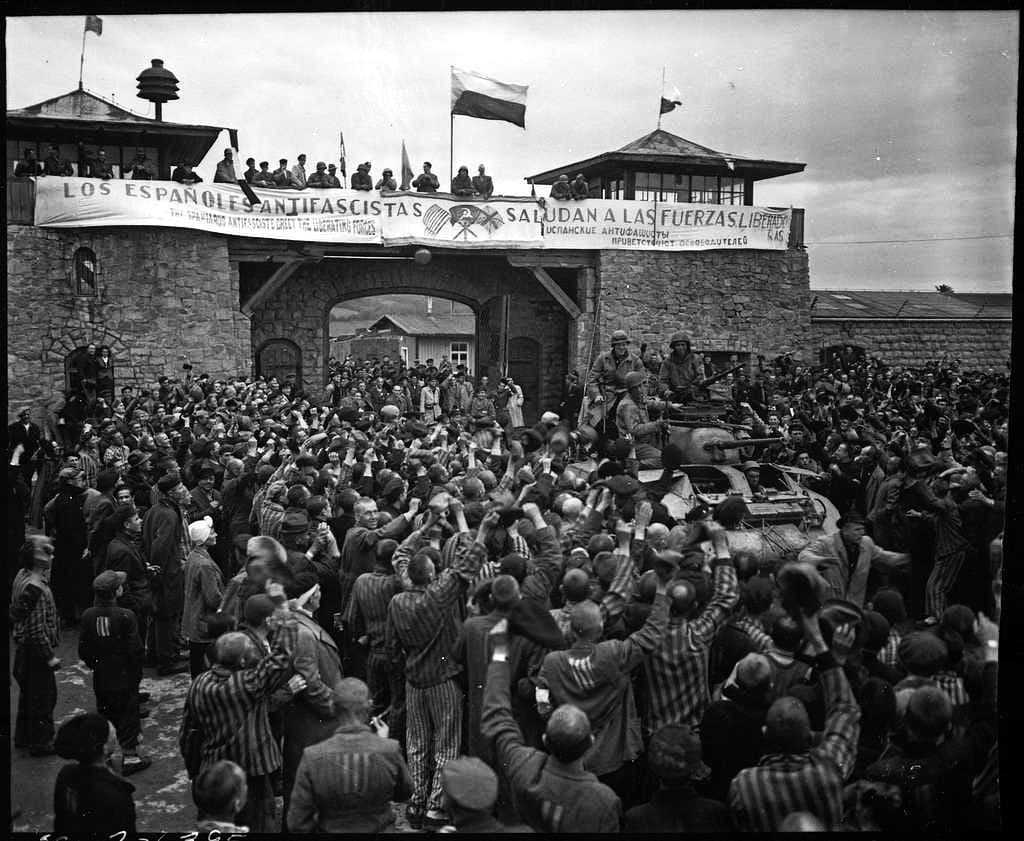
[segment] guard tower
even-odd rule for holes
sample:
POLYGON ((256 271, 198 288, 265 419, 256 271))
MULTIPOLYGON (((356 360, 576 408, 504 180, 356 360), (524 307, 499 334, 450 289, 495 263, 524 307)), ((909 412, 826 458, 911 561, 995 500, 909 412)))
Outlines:
POLYGON ((802 172, 806 165, 802 163, 750 158, 710 149, 661 129, 658 129, 618 149, 531 176, 525 180, 544 185, 553 184, 563 173, 571 180, 580 172, 588 182, 591 198, 641 200, 665 202, 750 205, 754 204, 753 185, 755 181, 802 172))

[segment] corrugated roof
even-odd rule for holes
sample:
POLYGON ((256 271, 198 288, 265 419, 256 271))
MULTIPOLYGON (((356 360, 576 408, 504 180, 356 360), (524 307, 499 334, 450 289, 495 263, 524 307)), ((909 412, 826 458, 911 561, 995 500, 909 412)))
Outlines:
POLYGON ((472 336, 475 332, 475 314, 456 314, 434 315, 403 313, 399 315, 384 315, 368 327, 368 331, 376 332, 387 328, 389 322, 407 335, 416 336, 439 336, 443 335, 464 336, 472 336))
POLYGON ((1012 308, 1009 301, 1000 306, 994 305, 990 306, 963 300, 961 296, 951 296, 937 292, 915 291, 819 290, 811 289, 812 295, 815 300, 811 312, 812 318, 857 318, 892 319, 898 317, 902 319, 966 319, 981 318, 1008 319, 1012 317, 1012 308))

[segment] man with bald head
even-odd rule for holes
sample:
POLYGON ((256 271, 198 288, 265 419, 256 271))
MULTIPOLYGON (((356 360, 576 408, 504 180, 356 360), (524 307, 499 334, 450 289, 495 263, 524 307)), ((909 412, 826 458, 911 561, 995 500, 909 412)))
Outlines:
POLYGON ((576 568, 566 570, 559 588, 563 599, 563 606, 549 611, 565 638, 568 644, 572 644, 571 625, 572 613, 576 606, 589 598, 591 587, 590 576, 582 569, 576 568))
POLYGON ((585 761, 586 768, 594 773, 620 795, 630 808, 637 781, 635 761, 642 751, 642 740, 630 674, 661 643, 668 621, 669 600, 665 589, 675 567, 666 562, 657 569, 659 579, 653 607, 643 626, 624 640, 601 640, 605 625, 605 617, 600 606, 589 600, 579 604, 572 609, 570 628, 574 642, 569 650, 552 652, 546 656, 539 672, 538 683, 549 690, 551 705, 572 704, 580 708, 590 719, 594 730, 595 744, 585 761))
POLYGON ((814 659, 824 693, 826 713, 825 727, 820 743, 813 747, 809 717, 802 702, 788 695, 775 701, 767 712, 764 729, 765 754, 758 765, 740 771, 729 786, 728 801, 736 828, 742 831, 779 831, 786 816, 793 812, 806 811, 821 820, 827 830, 836 829, 843 816, 843 787, 853 770, 860 730, 860 710, 842 668, 824 642, 819 623, 819 612, 799 617, 808 654, 814 659))
MULTIPOLYGON (((271 731, 267 713, 271 694, 282 685, 292 669, 292 656, 298 636, 298 628, 294 619, 285 614, 277 620, 267 636, 269 652, 262 655, 253 640, 240 631, 222 634, 213 645, 214 665, 194 680, 187 694, 179 741, 183 757, 189 762, 189 731, 198 730, 201 740, 199 766, 186 768, 191 779, 220 760, 228 759, 237 763, 245 772, 249 794, 240 822, 259 832, 271 832, 275 824, 273 776, 278 773, 282 763, 282 752, 271 731)), ((300 675, 287 681, 291 693, 301 692, 306 686, 300 675)), ((280 592, 271 585, 271 596, 280 592)))
POLYGON ((335 733, 325 740, 306 748, 302 756, 291 797, 287 820, 289 831, 303 833, 379 833, 393 828, 394 816, 390 803, 406 801, 412 795, 412 781, 397 741, 390 739, 387 725, 378 718, 370 718, 372 700, 368 686, 358 678, 343 678, 334 685, 332 693, 338 724, 335 733))
POLYGON ((619 831, 622 811, 621 802, 615 792, 584 767, 584 760, 595 742, 587 714, 577 706, 566 704, 557 707, 548 719, 543 737, 544 751, 524 745, 522 734, 511 712, 509 659, 510 645, 507 619, 502 619, 490 631, 492 653, 487 673, 482 725, 484 738, 493 742, 499 768, 514 792, 519 813, 535 831, 543 832, 615 833, 619 831))

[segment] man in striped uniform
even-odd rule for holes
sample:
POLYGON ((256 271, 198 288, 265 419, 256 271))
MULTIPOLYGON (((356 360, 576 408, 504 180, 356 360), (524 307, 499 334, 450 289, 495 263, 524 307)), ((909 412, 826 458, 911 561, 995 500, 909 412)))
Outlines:
POLYGON ((392 538, 377 542, 375 549, 375 565, 372 571, 360 575, 355 581, 344 620, 357 644, 364 646, 368 652, 366 663, 367 681, 372 701, 372 713, 377 715, 390 706, 389 728, 392 735, 400 744, 404 744, 405 726, 404 677, 400 663, 396 664, 385 647, 388 609, 392 596, 402 591, 401 583, 395 576, 391 566, 393 554, 398 544, 392 538))
MULTIPOLYGON (((197 775, 221 759, 229 759, 239 764, 246 773, 248 792, 245 815, 273 815, 273 788, 270 779, 282 766, 281 746, 271 732, 267 712, 271 694, 282 676, 290 672, 298 637, 298 622, 287 614, 277 621, 266 638, 271 651, 262 656, 252 640, 240 632, 230 632, 219 637, 214 647, 215 664, 196 678, 188 692, 180 734, 181 753, 186 757, 188 732, 195 727, 201 733, 201 760, 197 775)), ((287 684, 293 694, 305 688, 305 681, 297 674, 287 684)), ((265 825, 258 831, 272 831, 272 825, 265 825)), ((272 816, 266 823, 273 824, 272 816)))
POLYGON ((686 580, 675 581, 668 589, 672 607, 669 626, 662 643, 644 662, 648 703, 647 725, 652 733, 669 724, 683 724, 697 731, 710 698, 708 675, 711 647, 717 633, 729 616, 739 597, 736 572, 731 558, 726 530, 716 522, 710 521, 704 524, 712 539, 715 554, 713 595, 708 604, 695 617, 696 594, 692 583, 686 580))
POLYGON ((21 549, 22 568, 17 573, 12 589, 10 612, 15 650, 13 675, 20 687, 14 741, 16 747, 28 749, 32 756, 53 755, 54 722, 53 713, 57 699, 57 687, 54 673, 62 664, 55 651, 60 641, 60 621, 49 581, 54 553, 52 539, 39 535, 31 535, 21 549))
MULTIPOLYGON (((444 763, 459 756, 463 693, 454 679, 462 668, 452 655, 459 628, 458 606, 487 553, 485 542, 498 520, 498 512, 490 512, 481 522, 474 542, 460 546, 453 566, 436 575, 433 563, 428 555, 418 552, 409 561, 407 553, 396 553, 394 561, 395 571, 407 589, 393 597, 389 605, 386 633, 387 647, 396 659, 405 653, 408 758, 414 789, 408 809, 409 820, 415 829, 425 824, 436 829, 447 823, 449 818, 442 810, 441 773, 444 763)), ((426 534, 437 521, 438 515, 432 511, 424 524, 408 539, 418 548, 426 534)), ((464 513, 458 508, 454 513, 460 533, 469 532, 464 513)))
MULTIPOLYGON (((540 685, 549 689, 551 705, 572 704, 588 716, 594 731, 594 746, 586 757, 585 767, 611 788, 630 806, 638 775, 634 764, 642 749, 640 721, 637 714, 630 674, 646 657, 659 647, 668 623, 668 599, 661 579, 653 607, 644 625, 624 640, 600 640, 605 626, 601 608, 589 600, 573 608, 570 631, 575 641, 569 651, 555 651, 546 655, 539 674, 540 685)), ((637 536, 641 542, 644 534, 638 530, 637 536)), ((622 567, 632 566, 628 558, 622 567)))
POLYGON ((860 729, 860 711, 842 668, 824 642, 819 625, 819 615, 815 614, 800 619, 809 655, 815 658, 825 697, 826 717, 824 733, 818 746, 811 748, 811 731, 807 711, 799 700, 786 696, 775 701, 767 712, 764 742, 774 750, 762 758, 758 766, 740 771, 730 785, 728 801, 736 828, 742 831, 778 832, 785 817, 794 812, 809 812, 820 820, 826 829, 836 828, 843 817, 843 786, 853 769, 860 729))

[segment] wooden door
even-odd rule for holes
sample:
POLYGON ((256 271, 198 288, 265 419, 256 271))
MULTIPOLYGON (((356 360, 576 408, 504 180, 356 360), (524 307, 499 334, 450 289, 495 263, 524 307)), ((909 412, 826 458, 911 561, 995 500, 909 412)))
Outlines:
POLYGON ((284 339, 274 339, 265 343, 259 350, 256 360, 256 373, 268 380, 276 376, 280 383, 284 384, 288 375, 293 373, 296 385, 302 385, 302 368, 301 353, 297 344, 290 340, 284 339))
POLYGON ((537 340, 526 337, 514 337, 509 340, 508 374, 522 390, 524 398, 523 413, 526 425, 535 424, 539 416, 540 374, 540 345, 537 340))

